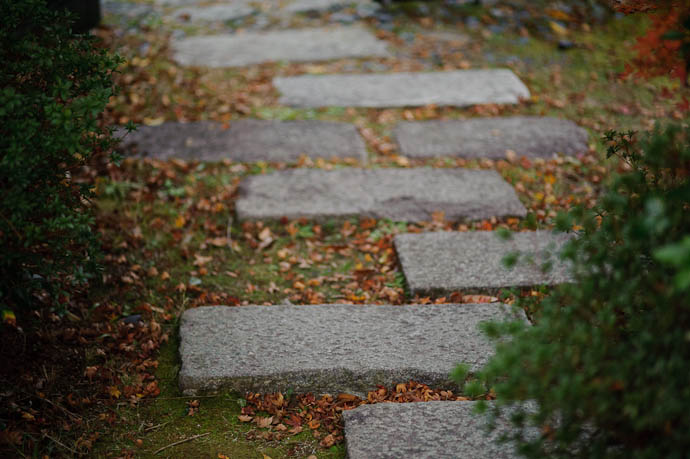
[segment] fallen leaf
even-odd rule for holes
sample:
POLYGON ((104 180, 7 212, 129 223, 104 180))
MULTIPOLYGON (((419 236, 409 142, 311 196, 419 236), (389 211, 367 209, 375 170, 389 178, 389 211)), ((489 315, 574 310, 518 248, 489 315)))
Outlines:
POLYGON ((359 399, 360 398, 354 395, 345 393, 342 393, 338 395, 337 399, 341 401, 350 402, 358 401, 359 399))
POLYGON ((329 434, 321 440, 319 444, 323 447, 326 448, 332 447, 335 442, 335 439, 333 435, 329 434))
POLYGON ((310 421, 309 420, 308 427, 313 430, 314 430, 319 428, 321 424, 319 420, 314 419, 310 421))
POLYGON ((238 419, 242 422, 251 422, 253 419, 253 417, 248 415, 238 415, 238 419))
POLYGON ((108 391, 111 397, 115 398, 119 398, 121 396, 121 392, 119 390, 116 386, 109 386, 108 389, 108 391))
POLYGON ((259 417, 255 418, 255 422, 259 428, 269 428, 273 420, 273 419, 272 415, 271 417, 259 417))
POLYGON ((203 256, 195 253, 194 258, 195 256, 194 266, 202 266, 209 262, 213 260, 213 256, 203 256))

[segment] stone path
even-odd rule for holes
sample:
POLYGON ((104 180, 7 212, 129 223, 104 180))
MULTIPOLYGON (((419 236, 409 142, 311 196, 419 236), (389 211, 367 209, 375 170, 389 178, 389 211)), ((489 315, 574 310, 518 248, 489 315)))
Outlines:
POLYGON ((442 106, 464 106, 493 103, 504 104, 516 104, 521 99, 530 97, 529 90, 512 71, 505 69, 493 69, 491 70, 468 70, 437 72, 378 74, 340 75, 305 75, 293 77, 280 77, 273 80, 274 86, 283 94, 279 101, 286 105, 301 107, 347 106, 354 107, 386 107, 417 106, 431 104, 442 106))
POLYGON ((519 457, 511 444, 503 444, 499 442, 500 436, 508 431, 506 421, 499 420, 497 430, 488 435, 484 418, 473 413, 477 402, 432 401, 417 403, 381 403, 370 405, 363 405, 353 410, 343 412, 347 452, 350 459, 449 458, 482 459, 510 459, 519 457))
POLYGON ((368 57, 372 56, 385 57, 389 55, 385 42, 377 39, 363 26, 349 26, 275 31, 267 32, 249 32, 227 35, 192 36, 173 42, 173 59, 180 64, 186 66, 224 67, 243 66, 274 61, 310 61, 329 60, 348 57, 368 57))
POLYGON ((505 158, 508 150, 514 151, 518 156, 537 157, 549 157, 558 153, 570 155, 587 151, 588 133, 569 120, 544 117, 529 117, 517 116, 502 118, 484 118, 465 120, 402 122, 395 128, 394 135, 402 153, 407 156, 416 158, 450 156, 499 159, 505 158))
POLYGON ((211 122, 177 123, 170 122, 157 126, 142 126, 124 138, 122 147, 126 150, 134 146, 140 155, 163 159, 174 158, 192 160, 219 161, 225 159, 244 162, 266 161, 283 162, 294 162, 304 155, 313 158, 354 158, 362 163, 366 162, 367 154, 364 142, 354 126, 346 123, 319 121, 270 121, 245 119, 231 122, 226 129, 221 123, 211 122))
POLYGON ((180 389, 186 394, 219 390, 270 392, 293 390, 297 393, 336 394, 343 392, 364 395, 378 384, 388 385, 409 379, 439 387, 453 387, 448 375, 459 362, 466 362, 474 372, 484 364, 492 353, 492 345, 477 328, 480 322, 510 317, 514 313, 502 304, 481 304, 404 306, 354 305, 205 307, 187 310, 182 316, 180 330, 180 354, 182 365, 179 377, 180 389))
MULTIPOLYGON (((180 390, 188 395, 206 391, 304 392, 364 395, 375 387, 413 380, 439 388, 454 387, 448 376, 460 361, 469 364, 472 373, 485 365, 495 349, 477 327, 484 321, 505 319, 513 314, 504 304, 417 305, 213 306, 186 310, 180 322, 180 390)), ((365 217, 415 222, 430 220, 436 211, 450 220, 477 220, 495 217, 524 217, 527 211, 512 188, 496 171, 455 169, 367 169, 345 168, 336 170, 296 169, 249 177, 241 184, 235 206, 239 220, 314 219, 365 217)), ((396 235, 395 248, 412 296, 568 282, 569 276, 562 262, 546 275, 539 269, 546 246, 561 247, 568 237, 542 232, 515 233, 509 242, 500 241, 493 232, 440 232, 396 235), (514 249, 536 253, 535 261, 506 271, 500 260, 514 249)), ((126 138, 124 145, 138 155, 169 159, 295 162, 302 154, 314 158, 354 158, 364 164, 367 160, 366 146, 354 125, 317 121, 266 121, 246 119, 231 122, 228 128, 216 122, 172 123, 143 127, 126 138)), ((508 68, 410 73, 307 75, 273 78, 282 104, 299 107, 394 107, 434 105, 463 107, 478 104, 515 104, 531 96, 527 86, 508 68)), ((486 435, 482 418, 472 415, 473 402, 433 402, 429 403, 365 405, 343 413, 348 454, 352 458, 428 457, 515 458, 512 447, 497 444, 498 432, 486 435)), ((587 133, 570 121, 553 118, 516 116, 448 121, 403 122, 393 130, 402 154, 417 158, 452 156, 475 158, 505 158, 507 150, 530 157, 549 157, 556 153, 571 155, 587 150, 587 133)), ((386 42, 377 39, 369 25, 254 31, 229 34, 184 37, 188 30, 176 30, 172 58, 182 66, 237 67, 278 61, 311 62, 344 58, 393 57, 386 42)), ((155 11, 195 27, 256 15, 255 28, 291 24, 291 14, 308 12, 311 17, 356 3, 357 14, 343 13, 343 22, 354 22, 379 8, 369 0, 287 0, 219 2, 196 0, 156 0, 150 5, 133 7, 107 0, 106 9, 129 17, 155 11)), ((471 38, 447 32, 435 37, 461 46, 471 38)), ((512 316, 527 320, 522 312, 512 316)))
POLYGON ((567 265, 559 261, 555 255, 569 238, 567 234, 554 234, 550 232, 525 232, 513 233, 509 240, 503 240, 493 231, 476 231, 472 232, 437 232, 397 235, 394 240, 396 251, 412 296, 432 294, 444 295, 457 291, 481 291, 512 287, 534 286, 544 284, 553 285, 569 281, 567 265), (518 251, 528 257, 509 270, 501 263, 505 255, 518 251), (549 260, 553 265, 553 269, 545 274, 540 267, 549 260))
POLYGON ((329 171, 315 169, 296 169, 249 177, 241 184, 236 206, 237 217, 241 220, 278 219, 285 217, 294 219, 303 217, 320 220, 358 216, 390 219, 396 221, 430 221, 434 212, 441 211, 448 220, 478 220, 492 217, 525 216, 526 210, 509 184, 495 171, 481 170, 419 168, 415 169, 348 169, 329 171))

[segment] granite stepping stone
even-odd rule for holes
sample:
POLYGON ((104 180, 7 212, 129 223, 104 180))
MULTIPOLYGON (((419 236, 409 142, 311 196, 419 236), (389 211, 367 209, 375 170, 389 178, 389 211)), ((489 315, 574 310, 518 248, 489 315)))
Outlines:
POLYGON ((173 12, 170 17, 176 20, 180 20, 193 23, 198 22, 224 22, 249 16, 255 12, 255 8, 247 3, 234 3, 232 4, 223 4, 204 6, 192 6, 184 8, 180 8, 173 12))
POLYGON ((478 328, 480 322, 513 318, 526 321, 523 313, 498 303, 391 306, 387 305, 344 305, 340 304, 296 306, 291 305, 230 307, 222 306, 201 307, 184 311, 180 327, 180 345, 181 369, 179 375, 180 390, 185 394, 219 390, 269 392, 292 390, 297 393, 334 394, 345 392, 362 396, 380 384, 385 385, 412 380, 437 387, 454 388, 448 374, 462 361, 474 372, 484 365, 493 352, 493 346, 478 328))
POLYGON ((525 216, 526 210, 509 184, 495 171, 483 170, 413 168, 365 169, 347 168, 331 171, 316 169, 295 169, 275 172, 270 174, 251 176, 240 184, 239 197, 236 202, 236 212, 240 220, 280 219, 285 216, 289 219, 306 218, 320 220, 334 218, 365 217, 398 221, 430 221, 434 212, 443 212, 447 220, 479 220, 492 217, 525 216))
POLYGON ((494 231, 474 231, 470 232, 435 232, 397 235, 393 240, 403 272, 412 295, 447 294, 457 291, 490 291, 502 288, 560 284, 570 281, 568 265, 557 258, 558 251, 572 236, 561 233, 557 234, 545 231, 514 232, 509 240, 502 240, 494 231), (502 261, 505 256, 518 250, 524 258, 511 269, 505 268, 502 261), (551 271, 543 274, 541 266, 550 261, 553 266, 551 271))
POLYGON ((321 12, 325 12, 335 10, 352 5, 374 5, 375 3, 369 0, 294 0, 286 5, 283 10, 290 13, 321 12))
POLYGON ((404 122, 397 125, 394 131, 394 136, 403 154, 409 157, 422 158, 448 156, 455 156, 469 158, 505 159, 507 150, 512 150, 519 156, 548 158, 558 153, 570 155, 587 151, 588 132, 569 120, 546 117, 518 116, 502 118, 482 118, 463 120, 404 122))
POLYGON ((244 66, 274 61, 286 61, 299 62, 329 60, 350 57, 389 57, 385 42, 378 39, 365 28, 360 26, 349 26, 286 30, 266 32, 248 32, 231 35, 213 35, 188 37, 173 42, 173 59, 178 63, 185 66, 227 67, 244 66))
MULTIPOLYGON (((499 442, 501 435, 509 433, 511 427, 507 419, 501 418, 497 421, 497 429, 490 433, 487 431, 486 416, 474 412, 477 402, 465 401, 432 401, 413 403, 383 403, 362 405, 352 410, 343 411, 344 429, 348 459, 396 459, 400 458, 429 459, 445 458, 454 459, 511 459, 521 457, 516 453, 514 444, 499 442)), ((531 429, 527 435, 539 434, 531 429)))
POLYGON ((355 126, 345 123, 308 120, 304 121, 274 121, 245 119, 231 122, 228 128, 224 129, 221 123, 207 121, 188 123, 167 122, 157 126, 141 126, 135 131, 124 137, 122 146, 126 149, 135 147, 138 154, 159 159, 175 158, 189 160, 219 161, 225 159, 243 162, 265 161, 274 162, 292 162, 298 160, 302 154, 312 158, 354 158, 364 163, 367 157, 366 147, 355 126))
POLYGON ((299 107, 346 106, 353 107, 385 107, 418 106, 432 104, 443 106, 466 106, 491 103, 504 104, 516 104, 521 99, 530 97, 529 90, 512 71, 505 69, 492 69, 488 70, 469 70, 433 72, 378 74, 334 75, 308 75, 274 78, 273 84, 282 94, 279 103, 299 107))

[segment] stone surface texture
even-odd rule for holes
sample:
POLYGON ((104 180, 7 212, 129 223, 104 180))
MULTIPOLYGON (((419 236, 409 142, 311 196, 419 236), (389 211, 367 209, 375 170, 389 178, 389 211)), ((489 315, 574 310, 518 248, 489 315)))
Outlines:
POLYGON ((548 158, 558 153, 570 155, 587 151, 588 132, 569 120, 545 117, 533 117, 517 116, 502 118, 481 118, 464 120, 404 122, 397 125, 393 133, 403 154, 410 157, 427 157, 456 156, 470 158, 481 158, 502 159, 506 157, 506 150, 512 150, 519 156, 548 158))
POLYGON ((231 35, 213 35, 188 37, 173 42, 174 60, 182 65, 191 66, 223 67, 244 66, 274 61, 314 61, 336 59, 348 57, 389 56, 385 42, 379 40, 365 28, 360 26, 349 26, 286 30, 266 32, 248 32, 231 35))
POLYGON ((507 459, 518 458, 513 445, 499 442, 500 436, 510 430, 510 424, 502 418, 498 420, 496 430, 491 433, 487 432, 485 416, 474 413, 477 402, 449 401, 433 401, 414 403, 383 403, 368 405, 362 405, 356 409, 343 412, 344 428, 348 459, 396 459, 401 458, 430 459, 444 458, 461 459, 507 459))
POLYGON ((175 10, 170 16, 176 20, 187 22, 222 22, 237 19, 251 15, 256 10, 248 3, 235 3, 231 4, 223 4, 203 6, 197 6, 182 8, 175 10))
POLYGON ((186 394, 220 390, 270 392, 287 391, 337 394, 343 392, 363 395, 378 384, 388 385, 410 379, 439 387, 454 387, 447 375, 460 362, 465 362, 473 372, 486 363, 493 351, 492 345, 478 329, 479 322, 504 318, 518 314, 501 304, 463 304, 384 306, 377 305, 251 306, 229 307, 217 306, 188 309, 182 316, 180 330, 180 353, 182 365, 179 377, 180 389, 186 394))
POLYGON ((243 162, 265 161, 290 162, 298 160, 302 154, 314 158, 353 158, 366 163, 367 154, 364 142, 354 126, 346 123, 321 121, 273 121, 244 119, 231 122, 226 130, 221 123, 207 121, 188 123, 164 123, 158 126, 141 126, 135 131, 124 137, 123 148, 135 147, 139 155, 162 159, 175 158, 189 160, 219 161, 225 159, 243 162))
POLYGON ((278 219, 285 217, 292 219, 305 218, 324 220, 331 218, 364 217, 385 218, 397 221, 430 221, 434 212, 443 212, 447 220, 478 220, 492 217, 525 216, 526 211, 511 186, 495 171, 479 170, 418 168, 414 169, 361 169, 349 168, 332 171, 316 169, 295 169, 248 177, 240 186, 239 197, 235 204, 239 220, 278 219))
POLYGON ((344 7, 352 5, 372 4, 373 2, 369 0, 294 0, 286 5, 283 10, 290 13, 315 12, 326 12, 330 10, 335 10, 344 7))
POLYGON ((282 94, 280 102, 286 105, 302 107, 343 106, 366 107, 382 107, 415 106, 434 104, 441 106, 465 106, 490 103, 507 104, 517 103, 521 98, 528 98, 530 94, 527 88, 512 71, 505 69, 492 69, 490 70, 468 70, 436 72, 341 75, 306 75, 291 77, 278 77, 273 80, 276 87, 282 94))
POLYGON ((511 287, 522 287, 546 284, 552 285, 566 282, 570 279, 568 265, 557 258, 558 249, 572 236, 543 231, 515 232, 510 240, 502 240, 494 231, 474 231, 472 232, 433 232, 417 234, 402 234, 395 237, 394 242, 400 263, 412 295, 447 294, 455 291, 490 290, 511 287), (512 269, 505 268, 502 261, 507 254, 518 251, 522 257, 512 269), (553 262, 553 269, 546 273, 542 273, 541 266, 548 261, 553 262))

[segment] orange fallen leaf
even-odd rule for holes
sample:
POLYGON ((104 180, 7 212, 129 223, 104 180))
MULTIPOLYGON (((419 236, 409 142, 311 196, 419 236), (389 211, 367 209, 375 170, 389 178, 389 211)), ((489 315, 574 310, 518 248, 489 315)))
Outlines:
POLYGON ((355 396, 355 395, 344 393, 342 393, 337 396, 338 400, 348 402, 353 402, 359 400, 359 397, 355 396))
POLYGON ((319 428, 321 424, 320 425, 320 421, 314 419, 314 420, 309 421, 308 426, 310 429, 314 430, 319 428))
POLYGON ((462 295, 462 303, 491 303, 498 302, 498 298, 493 296, 481 295, 462 295))

